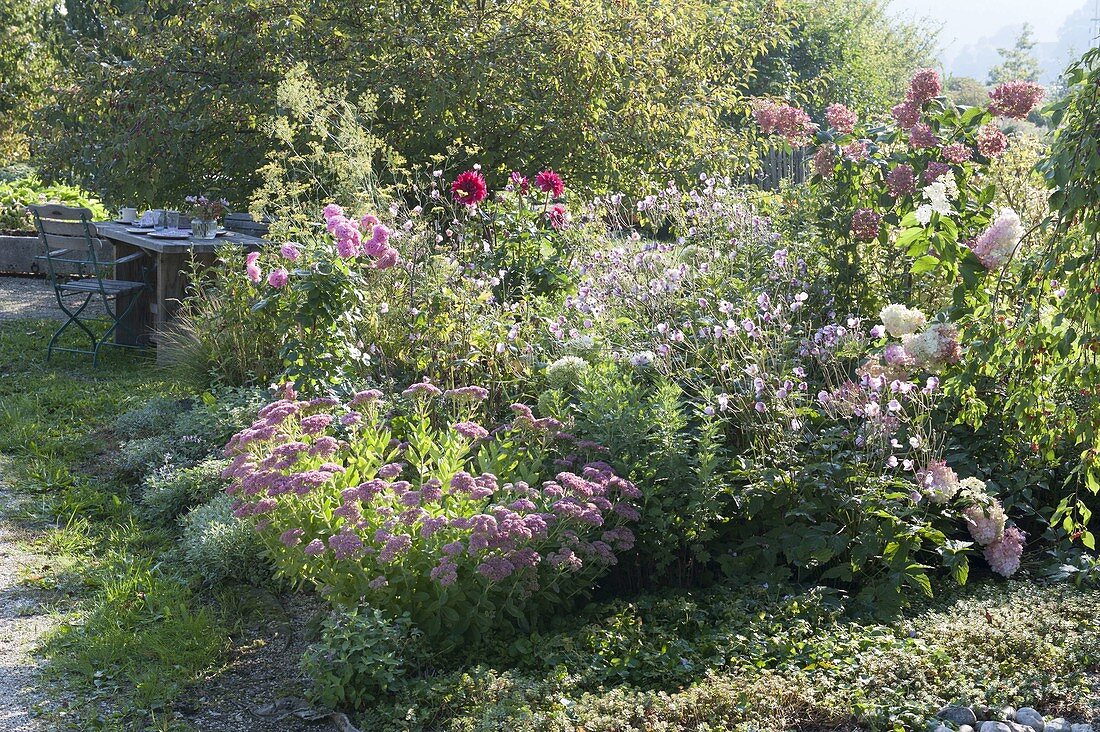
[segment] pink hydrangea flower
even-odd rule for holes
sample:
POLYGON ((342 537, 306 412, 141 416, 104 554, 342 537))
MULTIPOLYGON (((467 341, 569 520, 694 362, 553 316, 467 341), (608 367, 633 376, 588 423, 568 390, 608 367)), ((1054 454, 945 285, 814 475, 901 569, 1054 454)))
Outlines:
POLYGON ((979 545, 986 546, 998 540, 1003 536, 1006 520, 1005 514, 1000 502, 993 498, 985 498, 981 505, 973 505, 966 508, 963 512, 970 534, 979 545))
POLYGON ((999 157, 1007 148, 1008 142, 1007 138, 1001 130, 993 123, 989 123, 978 130, 977 139, 978 151, 983 155, 990 158, 999 157))
POLYGON ((270 272, 267 279, 269 285, 274 288, 281 288, 287 284, 288 278, 288 271, 282 267, 278 267, 270 272))
POLYGON ((993 571, 1005 577, 1011 577, 1019 568, 1026 534, 1018 528, 1014 526, 1005 529, 1003 537, 988 545, 984 551, 984 555, 993 571))
POLYGON ((920 108, 911 103, 907 102, 898 104, 892 108, 892 115, 899 127, 908 130, 918 123, 920 116, 920 108))
POLYGON ((765 99, 755 99, 752 103, 753 115, 762 132, 769 135, 777 135, 783 138, 791 145, 797 147, 803 146, 809 143, 817 127, 803 110, 786 104, 781 104, 765 99))
POLYGON ((1044 87, 1034 82, 1022 81, 1011 81, 999 85, 990 92, 991 101, 989 108, 994 115, 1022 120, 1027 118, 1031 111, 1041 102, 1045 95, 1044 87))
POLYGON ((866 160, 869 156, 868 145, 865 140, 854 140, 843 148, 844 157, 850 160, 858 162, 866 160))
POLYGON ((861 208, 854 213, 851 221, 850 230, 855 239, 862 241, 872 241, 878 237, 881 219, 880 215, 871 209, 867 208, 861 208))
POLYGON ((938 143, 936 136, 931 127, 926 124, 917 122, 910 130, 909 135, 909 146, 915 149, 927 149, 936 147, 938 143))
POLYGON ((838 103, 834 103, 827 108, 825 114, 827 123, 837 131, 842 134, 849 134, 853 132, 858 119, 856 113, 844 105, 838 103))
POLYGON ((969 161, 972 157, 972 151, 968 146, 960 142, 956 142, 943 147, 942 151, 942 155, 945 160, 951 163, 960 164, 969 161))
POLYGON ((1024 235, 1024 230, 1021 220, 1014 210, 1005 207, 999 213, 995 220, 970 246, 971 250, 986 269, 991 270, 999 269, 1012 255, 1024 235))
POLYGON ((831 146, 823 145, 817 149, 812 162, 814 174, 824 177, 828 177, 832 175, 836 166, 836 156, 834 151, 831 146))
POLYGON ((915 190, 916 182, 913 167, 907 164, 900 164, 891 169, 886 178, 886 182, 890 195, 896 198, 911 194, 915 190))
POLYGON ((951 168, 948 164, 938 161, 932 161, 927 166, 922 176, 924 183, 931 183, 943 175, 950 172, 951 168))
POLYGON ((942 85, 939 73, 935 69, 925 68, 917 70, 911 80, 909 89, 907 93, 907 100, 919 106, 933 99, 942 93, 942 85))

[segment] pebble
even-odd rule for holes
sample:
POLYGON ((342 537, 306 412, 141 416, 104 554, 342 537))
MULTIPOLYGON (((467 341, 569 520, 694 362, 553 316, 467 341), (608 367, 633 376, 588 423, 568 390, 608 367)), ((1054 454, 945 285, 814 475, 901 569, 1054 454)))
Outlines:
POLYGON ((1045 732, 1046 726, 1043 716, 1038 711, 1033 708, 1027 707, 1022 707, 1015 712, 1015 721, 1020 724, 1036 732, 1045 732))
POLYGON ((1093 732, 1093 725, 1086 723, 1081 724, 1073 724, 1071 727, 1071 732, 1093 732))
POLYGON ((939 711, 936 716, 940 719, 946 721, 951 722, 958 726, 967 725, 971 726, 977 724, 977 716, 972 708, 965 706, 946 706, 939 711))
POLYGON ((1071 732, 1072 726, 1070 722, 1064 718, 1059 717, 1046 722, 1045 727, 1046 732, 1071 732))
POLYGON ((959 725, 958 732, 975 732, 974 728, 970 725, 967 724, 959 725))

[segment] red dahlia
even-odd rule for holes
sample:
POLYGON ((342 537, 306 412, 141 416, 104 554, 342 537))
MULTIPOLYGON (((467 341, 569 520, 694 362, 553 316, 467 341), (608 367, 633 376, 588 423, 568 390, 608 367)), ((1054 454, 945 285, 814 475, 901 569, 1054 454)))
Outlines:
POLYGON ((537 187, 545 193, 549 193, 555 198, 563 196, 564 191, 564 184, 561 177, 551 169, 545 169, 537 174, 535 181, 537 187))
POLYGON ((451 189, 452 195, 455 201, 468 206, 475 206, 487 197, 487 188, 485 180, 482 174, 475 170, 469 170, 460 174, 452 184, 451 189))

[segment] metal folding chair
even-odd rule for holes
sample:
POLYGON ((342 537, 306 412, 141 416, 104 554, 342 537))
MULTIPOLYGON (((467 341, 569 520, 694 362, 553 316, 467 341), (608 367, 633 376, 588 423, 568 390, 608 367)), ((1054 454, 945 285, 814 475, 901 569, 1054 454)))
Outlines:
MULTIPOLYGON (((90 210, 53 204, 27 206, 33 216, 43 251, 36 259, 46 263, 46 270, 60 308, 68 318, 50 338, 47 350, 47 361, 55 350, 93 355, 93 366, 97 365, 100 349, 106 345, 134 348, 144 347, 111 341, 118 330, 131 331, 127 317, 140 300, 139 293, 149 289, 149 267, 143 267, 143 281, 110 279, 116 266, 144 258, 144 253, 139 252, 117 259, 100 259, 100 253, 105 247, 92 223, 90 210), (93 318, 80 319, 81 314, 96 297, 100 298, 111 324, 104 334, 98 337, 86 323, 93 318), (89 340, 90 348, 63 347, 56 345, 61 335, 73 325, 89 340), (122 310, 118 311, 119 297, 127 297, 122 310)), ((136 344, 138 334, 131 333, 136 344)))

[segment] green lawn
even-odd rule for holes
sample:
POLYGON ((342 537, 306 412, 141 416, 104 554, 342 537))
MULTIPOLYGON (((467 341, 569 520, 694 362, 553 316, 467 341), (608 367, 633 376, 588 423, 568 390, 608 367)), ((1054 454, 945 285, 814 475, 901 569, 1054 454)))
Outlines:
POLYGON ((43 650, 50 662, 45 672, 51 688, 76 690, 78 702, 50 724, 73 729, 121 729, 150 724, 186 683, 214 664, 227 641, 218 619, 198 602, 186 581, 161 565, 162 555, 171 548, 171 537, 139 522, 133 515, 130 488, 104 470, 116 445, 107 428, 120 413, 141 405, 152 396, 178 393, 179 387, 148 356, 127 351, 109 351, 98 368, 92 368, 90 357, 59 353, 47 364, 44 349, 55 322, 16 321, 0 324, 0 451, 5 460, 6 480, 29 499, 27 521, 42 528, 38 549, 55 557, 51 576, 40 579, 44 587, 56 589, 61 622, 44 640, 43 650), (106 712, 101 703, 111 701, 106 712))

